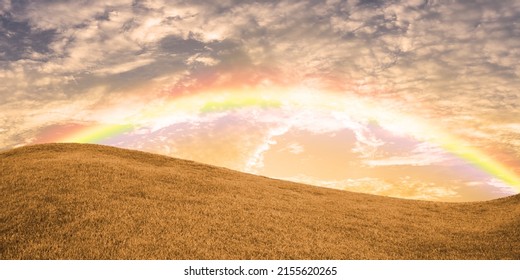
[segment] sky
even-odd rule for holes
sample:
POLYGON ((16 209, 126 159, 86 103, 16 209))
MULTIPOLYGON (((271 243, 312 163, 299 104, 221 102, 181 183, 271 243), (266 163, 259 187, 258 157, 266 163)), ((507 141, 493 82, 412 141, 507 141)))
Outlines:
POLYGON ((95 143, 145 151, 191 160, 260 175, 338 189, 404 198, 443 201, 469 201, 493 199, 519 193, 520 186, 520 1, 361 0, 265 1, 130 1, 124 0, 96 1, 0 0, 0 150, 40 143, 64 142, 95 143))

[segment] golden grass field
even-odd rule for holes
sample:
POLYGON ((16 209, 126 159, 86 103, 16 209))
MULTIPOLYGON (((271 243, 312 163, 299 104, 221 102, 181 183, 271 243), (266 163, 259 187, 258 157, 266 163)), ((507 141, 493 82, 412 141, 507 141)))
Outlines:
POLYGON ((44 144, 0 152, 0 208, 0 259, 520 259, 520 195, 492 201, 473 203, 446 203, 406 200, 321 188, 266 178, 184 160, 141 152, 97 145, 79 144, 44 144))

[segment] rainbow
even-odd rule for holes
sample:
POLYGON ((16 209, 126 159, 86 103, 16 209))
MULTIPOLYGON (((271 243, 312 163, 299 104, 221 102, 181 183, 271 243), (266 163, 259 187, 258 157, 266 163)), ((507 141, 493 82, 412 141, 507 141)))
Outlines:
POLYGON ((124 133, 131 132, 134 128, 134 126, 127 124, 100 124, 92 127, 88 127, 73 134, 67 136, 60 140, 60 142, 90 143, 98 143, 104 140, 120 135, 124 133))
POLYGON ((56 125, 50 128, 40 135, 33 143, 46 143, 50 142, 65 143, 100 143, 105 140, 133 131, 135 127, 129 124, 92 124, 88 125, 80 124, 67 124, 63 125, 56 125))
POLYGON ((46 139, 46 142, 62 142, 99 143, 110 138, 128 133, 143 127, 158 129, 176 123, 180 123, 194 117, 235 110, 272 109, 316 110, 332 112, 339 114, 349 110, 349 114, 363 120, 375 121, 387 130, 400 134, 411 136, 421 141, 428 141, 438 145, 448 152, 507 184, 516 193, 520 192, 520 176, 507 166, 498 161, 483 151, 469 145, 464 140, 436 129, 434 125, 400 113, 385 109, 381 110, 377 104, 369 99, 356 97, 355 95, 316 93, 311 90, 302 88, 271 88, 260 88, 243 90, 228 90, 222 89, 168 98, 152 108, 147 108, 136 114, 129 116, 124 124, 101 124, 84 127, 53 139, 46 139))
POLYGON ((505 165, 488 155, 484 152, 468 145, 459 139, 452 137, 445 137, 439 144, 447 151, 461 158, 485 172, 499 179, 513 188, 517 193, 520 192, 520 177, 505 165))

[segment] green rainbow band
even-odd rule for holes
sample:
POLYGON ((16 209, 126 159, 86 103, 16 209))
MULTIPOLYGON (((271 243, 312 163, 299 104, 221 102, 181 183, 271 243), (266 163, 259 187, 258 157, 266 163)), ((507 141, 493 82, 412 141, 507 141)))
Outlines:
POLYGON ((122 134, 133 130, 135 126, 129 125, 109 124, 111 125, 101 125, 87 128, 75 134, 60 140, 60 142, 92 143, 97 143, 102 141, 122 134))
POLYGON ((470 163, 478 168, 483 171, 499 179, 506 183, 512 187, 518 192, 520 192, 520 177, 501 163, 493 159, 489 156, 482 152, 474 148, 463 145, 464 144, 456 143, 459 141, 452 141, 449 143, 442 143, 441 146, 446 150, 470 163))

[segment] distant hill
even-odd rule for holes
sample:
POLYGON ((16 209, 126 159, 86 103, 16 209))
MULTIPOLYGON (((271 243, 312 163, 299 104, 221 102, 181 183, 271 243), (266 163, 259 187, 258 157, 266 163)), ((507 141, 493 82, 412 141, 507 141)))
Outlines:
POLYGON ((261 177, 189 161, 141 152, 97 145, 79 144, 44 144, 0 152, 0 259, 520 259, 520 196, 476 203, 446 203, 406 200, 322 188, 261 177))

